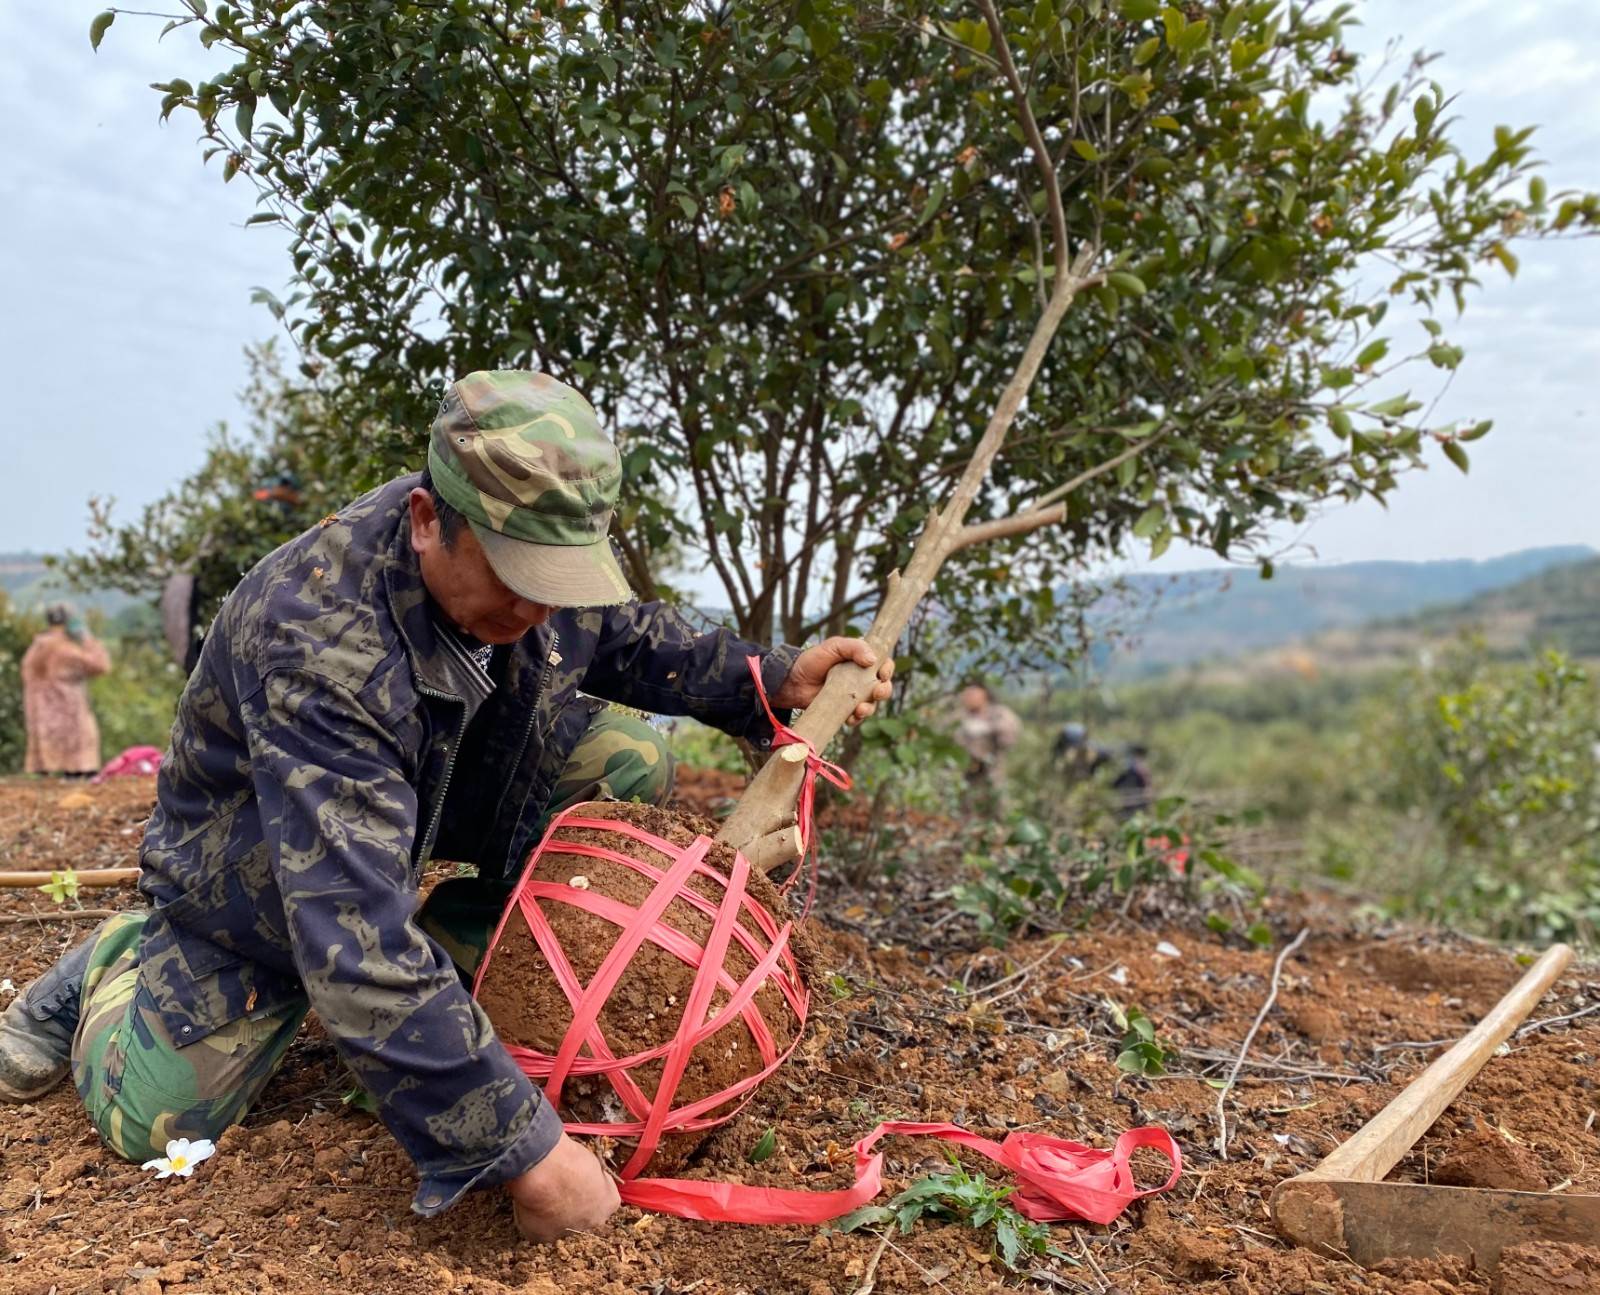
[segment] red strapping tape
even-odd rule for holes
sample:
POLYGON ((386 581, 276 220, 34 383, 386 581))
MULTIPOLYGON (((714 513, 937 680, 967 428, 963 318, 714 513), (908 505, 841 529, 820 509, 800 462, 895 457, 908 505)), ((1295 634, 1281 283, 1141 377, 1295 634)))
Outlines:
MULTIPOLYGON (((882 1156, 872 1149, 886 1135, 930 1136, 977 1151, 1011 1172, 1019 1186, 1009 1199, 1027 1218, 1043 1222, 1077 1219, 1103 1224, 1113 1220, 1136 1198, 1171 1189, 1181 1173, 1181 1151, 1166 1130, 1150 1126, 1129 1131, 1108 1151, 1032 1132, 1014 1132, 998 1143, 948 1123, 883 1122, 854 1146, 856 1181, 850 1187, 829 1191, 791 1190, 722 1182, 639 1177, 665 1133, 708 1129, 725 1122, 747 1103, 757 1086, 789 1057, 802 1035, 809 999, 788 944, 792 923, 779 924, 746 890, 750 865, 740 854, 729 877, 704 862, 711 843, 705 836, 682 848, 624 821, 583 817, 576 808, 557 817, 532 855, 499 923, 473 987, 476 995, 508 920, 521 914, 573 1009, 573 1020, 555 1056, 508 1044, 507 1052, 559 1107, 562 1084, 571 1075, 604 1075, 634 1119, 615 1123, 568 1122, 568 1133, 637 1137, 637 1148, 621 1172, 620 1195, 630 1205, 683 1218, 750 1224, 815 1224, 835 1219, 871 1201, 882 1189, 882 1156), (616 1057, 598 1026, 599 1013, 635 953, 648 940, 697 970, 674 1038, 646 1052, 616 1057), (762 1069, 720 1092, 674 1108, 673 1100, 693 1049, 734 1020, 744 1021, 761 1057, 762 1069), (599 858, 632 869, 656 882, 639 910, 589 890, 533 879, 545 851, 599 858), (582 985, 542 910, 540 901, 568 903, 618 926, 620 934, 588 985, 582 985), (603 846, 559 839, 568 827, 613 834, 641 842, 673 862, 667 870, 603 846), (781 1053, 754 997, 770 980, 795 1016, 794 1042, 781 1053), (664 915, 674 899, 683 899, 713 919, 705 947, 666 923, 664 915), (1143 1146, 1166 1155, 1173 1169, 1164 1185, 1143 1191, 1136 1186, 1129 1160, 1143 1146), (665 1062, 654 1099, 648 1098, 627 1072, 658 1058, 665 1062), (725 970, 726 949, 737 941, 756 965, 741 983, 725 970), (722 901, 716 904, 687 885, 696 874, 724 887, 722 901), (720 987, 730 998, 716 1018, 704 1019, 714 991, 720 987), (768 942, 765 949, 737 919, 742 911, 768 942), (714 1117, 708 1113, 736 1099, 738 1105, 714 1117)), ((849 776, 818 757, 809 744, 799 819, 803 844, 809 849, 816 775, 847 788, 849 776)), ((777 746, 804 740, 773 719, 777 746)), ((764 708, 767 704, 754 657, 750 660, 764 708)))
MULTIPOLYGON (((804 871, 812 851, 815 813, 816 783, 819 774, 841 790, 848 790, 854 785, 851 776, 841 767, 823 758, 810 741, 777 719, 768 699, 761 677, 760 657, 753 655, 746 658, 754 683, 755 693, 773 729, 773 750, 798 743, 806 748, 805 769, 797 802, 796 826, 800 836, 801 855, 793 872, 779 887, 781 893, 787 893, 804 871)), ((807 895, 801 914, 801 921, 810 915, 815 900, 818 878, 814 861, 808 873, 807 895)))
POLYGON ((624 1203, 688 1219, 751 1224, 815 1224, 833 1220, 871 1201, 882 1189, 882 1156, 871 1149, 886 1134, 932 1136, 979 1152, 1010 1171, 1019 1187, 1008 1199, 1024 1216, 1043 1223, 1075 1219, 1101 1224, 1112 1222, 1136 1198, 1169 1190, 1181 1174, 1181 1152, 1166 1130, 1147 1126, 1124 1132, 1111 1152, 1032 1132, 1012 1132, 999 1144, 950 1123, 884 1122, 854 1146, 856 1181, 851 1187, 832 1191, 802 1191, 717 1182, 641 1178, 618 1185, 624 1203), (1134 1150, 1150 1147, 1169 1157, 1173 1170, 1164 1184, 1153 1189, 1137 1189, 1129 1162, 1134 1150))

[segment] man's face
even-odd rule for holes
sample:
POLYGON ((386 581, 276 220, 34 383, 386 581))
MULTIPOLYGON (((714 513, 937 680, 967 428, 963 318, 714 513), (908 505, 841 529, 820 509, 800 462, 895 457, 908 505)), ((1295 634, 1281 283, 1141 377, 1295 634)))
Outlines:
POLYGON ((977 714, 984 710, 988 702, 988 698, 984 689, 974 686, 969 686, 963 690, 960 696, 961 703, 968 713, 977 714))
POLYGON ((511 644, 548 619, 553 608, 524 599, 506 587, 495 574, 470 527, 461 526, 448 547, 444 544, 439 521, 427 491, 414 487, 409 496, 412 548, 417 553, 423 579, 431 597, 455 627, 486 644, 511 644))

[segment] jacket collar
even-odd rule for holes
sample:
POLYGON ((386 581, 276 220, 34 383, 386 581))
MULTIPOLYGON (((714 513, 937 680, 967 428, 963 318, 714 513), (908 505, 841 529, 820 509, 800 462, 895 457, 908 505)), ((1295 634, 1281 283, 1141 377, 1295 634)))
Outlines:
MULTIPOLYGON (((403 642, 415 678, 420 685, 465 703, 471 716, 493 691, 493 683, 468 653, 460 639, 440 618, 438 609, 429 596, 410 539, 410 521, 402 493, 402 506, 384 570, 386 592, 397 630, 403 642)), ((416 475, 400 479, 393 484, 407 492, 420 480, 416 475)))

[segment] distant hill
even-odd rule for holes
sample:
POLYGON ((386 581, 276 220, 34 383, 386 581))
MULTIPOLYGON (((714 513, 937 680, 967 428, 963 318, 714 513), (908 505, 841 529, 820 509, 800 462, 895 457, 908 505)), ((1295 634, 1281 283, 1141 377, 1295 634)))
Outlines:
POLYGON ((1539 631, 1553 637, 1560 626, 1578 651, 1600 651, 1600 613, 1591 624, 1584 607, 1596 607, 1596 593, 1589 583, 1600 579, 1600 555, 1587 546, 1562 546, 1523 551, 1487 561, 1379 562, 1280 568, 1272 581, 1261 581, 1253 572, 1203 571, 1169 577, 1137 576, 1096 605, 1090 617, 1102 641, 1116 640, 1102 664, 1117 675, 1140 675, 1207 661, 1243 657, 1312 640, 1331 648, 1330 632, 1381 627, 1413 643, 1476 617, 1496 622, 1504 632, 1539 631), (1481 605, 1481 597, 1498 593, 1501 602, 1481 605))
POLYGON ((1580 657, 1600 657, 1600 556, 1548 569, 1505 588, 1489 591, 1463 603, 1427 609, 1410 617, 1368 627, 1371 636, 1408 635, 1424 639, 1436 639, 1470 631, 1481 633, 1493 650, 1518 651, 1531 647, 1554 647, 1580 657))
POLYGON ((85 611, 95 611, 112 618, 140 600, 118 590, 98 590, 87 593, 68 589, 60 576, 48 567, 46 554, 25 553, 0 553, 0 590, 14 606, 26 611, 37 611, 52 602, 66 601, 85 611))

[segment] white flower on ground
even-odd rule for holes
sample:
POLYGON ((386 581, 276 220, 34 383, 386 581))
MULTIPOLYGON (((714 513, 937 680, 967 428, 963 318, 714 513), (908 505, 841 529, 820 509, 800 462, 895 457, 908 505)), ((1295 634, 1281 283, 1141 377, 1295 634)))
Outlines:
POLYGON ((214 1143, 208 1139, 194 1141, 184 1138, 169 1140, 166 1146, 166 1156, 145 1162, 141 1167, 145 1170, 155 1169, 157 1179, 163 1179, 173 1176, 189 1177, 196 1165, 214 1154, 216 1149, 214 1143))

